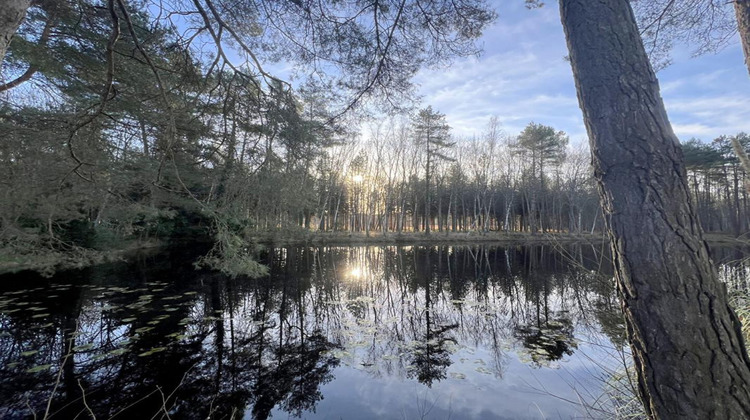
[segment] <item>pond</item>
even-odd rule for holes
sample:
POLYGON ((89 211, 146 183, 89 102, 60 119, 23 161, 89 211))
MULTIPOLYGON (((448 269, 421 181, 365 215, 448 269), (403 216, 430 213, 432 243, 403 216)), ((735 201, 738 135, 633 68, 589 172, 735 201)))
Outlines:
POLYGON ((462 419, 608 417, 625 402, 611 396, 623 376, 627 348, 610 266, 601 245, 537 246, 341 247, 279 248, 266 251, 260 258, 271 267, 269 276, 259 279, 232 279, 213 272, 194 270, 191 250, 175 250, 129 263, 112 264, 60 274, 50 279, 28 275, 0 276, 0 418, 142 418, 204 419, 208 418, 407 419, 462 419))

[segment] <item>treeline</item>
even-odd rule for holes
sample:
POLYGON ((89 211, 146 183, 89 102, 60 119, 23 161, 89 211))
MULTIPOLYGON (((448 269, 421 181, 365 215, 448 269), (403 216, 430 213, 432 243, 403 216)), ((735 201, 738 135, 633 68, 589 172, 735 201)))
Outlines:
POLYGON ((317 168, 327 150, 351 137, 353 111, 372 104, 376 95, 392 109, 412 99, 411 78, 423 64, 435 64, 479 51, 474 42, 496 15, 481 1, 440 1, 427 5, 404 2, 397 8, 336 2, 307 7, 298 2, 259 1, 242 3, 205 0, 152 5, 133 0, 82 0, 74 2, 52 1, 13 4, 19 11, 0 23, 2 75, 0 82, 0 131, 4 137, 0 147, 0 263, 26 255, 61 257, 86 250, 107 249, 129 239, 170 238, 208 239, 217 245, 202 262, 230 272, 257 271, 244 240, 250 230, 305 226, 316 207, 317 168), (296 77, 298 89, 268 71, 267 64, 282 61, 296 77), (435 32, 423 31, 426 21, 435 32))
POLYGON ((93 3, 81 2, 72 8, 50 3, 51 10, 33 9, 15 36, 2 67, 6 76, 0 112, 0 237, 3 251, 1 261, 43 256, 49 265, 59 264, 59 259, 73 254, 73 261, 88 258, 87 250, 98 251, 121 247, 124 240, 205 238, 217 244, 203 262, 230 272, 252 272, 260 269, 248 255, 242 239, 248 229, 255 228, 254 215, 295 214, 286 208, 305 209, 314 199, 312 169, 325 148, 342 137, 317 97, 293 91, 274 78, 267 87, 259 82, 260 77, 202 57, 172 28, 158 25, 144 13, 117 9, 119 32, 111 36, 112 12, 93 3))
MULTIPOLYGON (((341 146, 324 155, 316 189, 317 201, 315 209, 305 221, 305 227, 322 231, 389 232, 479 232, 502 231, 539 232, 586 232, 601 229, 602 223, 597 197, 590 174, 587 150, 569 148, 567 136, 549 127, 532 123, 518 136, 510 136, 502 132, 497 118, 492 118, 481 134, 475 137, 451 140, 447 133, 436 130, 425 134, 424 126, 445 127, 444 116, 428 107, 411 119, 393 119, 371 125, 360 144, 341 146)), ((277 222, 259 218, 260 226, 267 228, 277 222)))
POLYGON ((708 144, 694 138, 682 144, 688 175, 688 181, 695 206, 705 230, 713 232, 730 232, 737 237, 748 231, 750 216, 748 205, 748 190, 750 179, 737 158, 732 146, 733 139, 746 151, 750 146, 750 137, 743 132, 733 136, 720 136, 708 144))

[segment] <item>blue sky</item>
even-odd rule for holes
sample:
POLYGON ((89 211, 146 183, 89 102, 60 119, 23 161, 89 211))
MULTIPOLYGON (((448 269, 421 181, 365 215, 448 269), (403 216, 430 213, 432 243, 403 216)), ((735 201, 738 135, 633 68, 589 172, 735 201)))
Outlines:
MULTIPOLYGON (((422 70, 416 78, 424 107, 430 105, 446 115, 455 136, 469 136, 482 133, 491 115, 497 115, 506 133, 515 136, 531 121, 552 126, 569 134, 572 144, 587 140, 586 134, 577 100, 570 64, 564 60, 567 50, 556 1, 551 1, 541 9, 527 10, 521 0, 497 1, 498 21, 485 32, 481 40, 484 50, 482 57, 457 60, 447 67, 422 70)), ((691 58, 688 47, 683 46, 674 52, 672 65, 658 73, 662 94, 674 131, 683 142, 695 136, 707 142, 722 134, 735 134, 741 131, 750 131, 750 77, 744 64, 738 36, 731 45, 717 54, 691 58)))

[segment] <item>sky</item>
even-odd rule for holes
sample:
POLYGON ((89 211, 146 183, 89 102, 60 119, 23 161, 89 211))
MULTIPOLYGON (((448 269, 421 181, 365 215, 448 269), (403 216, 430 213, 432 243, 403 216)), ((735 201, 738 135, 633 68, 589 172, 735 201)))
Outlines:
MULTIPOLYGON (((480 135, 493 115, 497 116, 506 134, 517 135, 531 121, 566 131, 573 144, 588 141, 577 100, 571 66, 565 59, 567 48, 556 2, 550 1, 541 9, 527 10, 521 0, 505 0, 497 2, 498 20, 487 30, 479 41, 485 51, 480 57, 457 60, 447 67, 422 70, 416 77, 423 106, 430 105, 445 115, 456 136, 480 135)), ((707 142, 721 135, 732 135, 742 131, 750 132, 750 77, 744 63, 739 38, 737 35, 732 44, 717 54, 691 58, 688 47, 683 46, 673 53, 673 64, 658 73, 662 95, 675 133, 682 142, 694 137, 707 142)))

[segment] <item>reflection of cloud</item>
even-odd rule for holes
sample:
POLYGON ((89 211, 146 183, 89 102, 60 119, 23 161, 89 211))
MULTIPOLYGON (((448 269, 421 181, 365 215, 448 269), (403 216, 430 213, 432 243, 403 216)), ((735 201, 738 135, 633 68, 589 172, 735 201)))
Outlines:
MULTIPOLYGON (((323 386, 324 399, 318 404, 317 415, 308 418, 331 418, 342 412, 357 413, 359 418, 392 418, 396 412, 402 414, 402 418, 455 418, 459 412, 462 418, 493 418, 497 419, 540 418, 540 413, 549 418, 564 417, 576 417, 579 407, 563 402, 550 394, 542 394, 534 385, 542 382, 547 389, 570 389, 570 381, 590 374, 591 364, 571 362, 565 364, 566 372, 553 369, 533 369, 522 365, 514 365, 506 379, 498 381, 494 376, 482 373, 474 365, 464 372, 465 377, 435 383, 431 389, 411 382, 385 377, 373 377, 366 372, 342 369, 336 371, 336 380, 323 386), (508 395, 514 396, 510 398, 497 397, 508 395), (488 405, 487 401, 499 401, 488 405), (426 408, 430 415, 424 416, 426 408)), ((471 355, 472 359, 492 357, 482 350, 471 355)), ((576 400, 576 393, 554 395, 576 400)))

